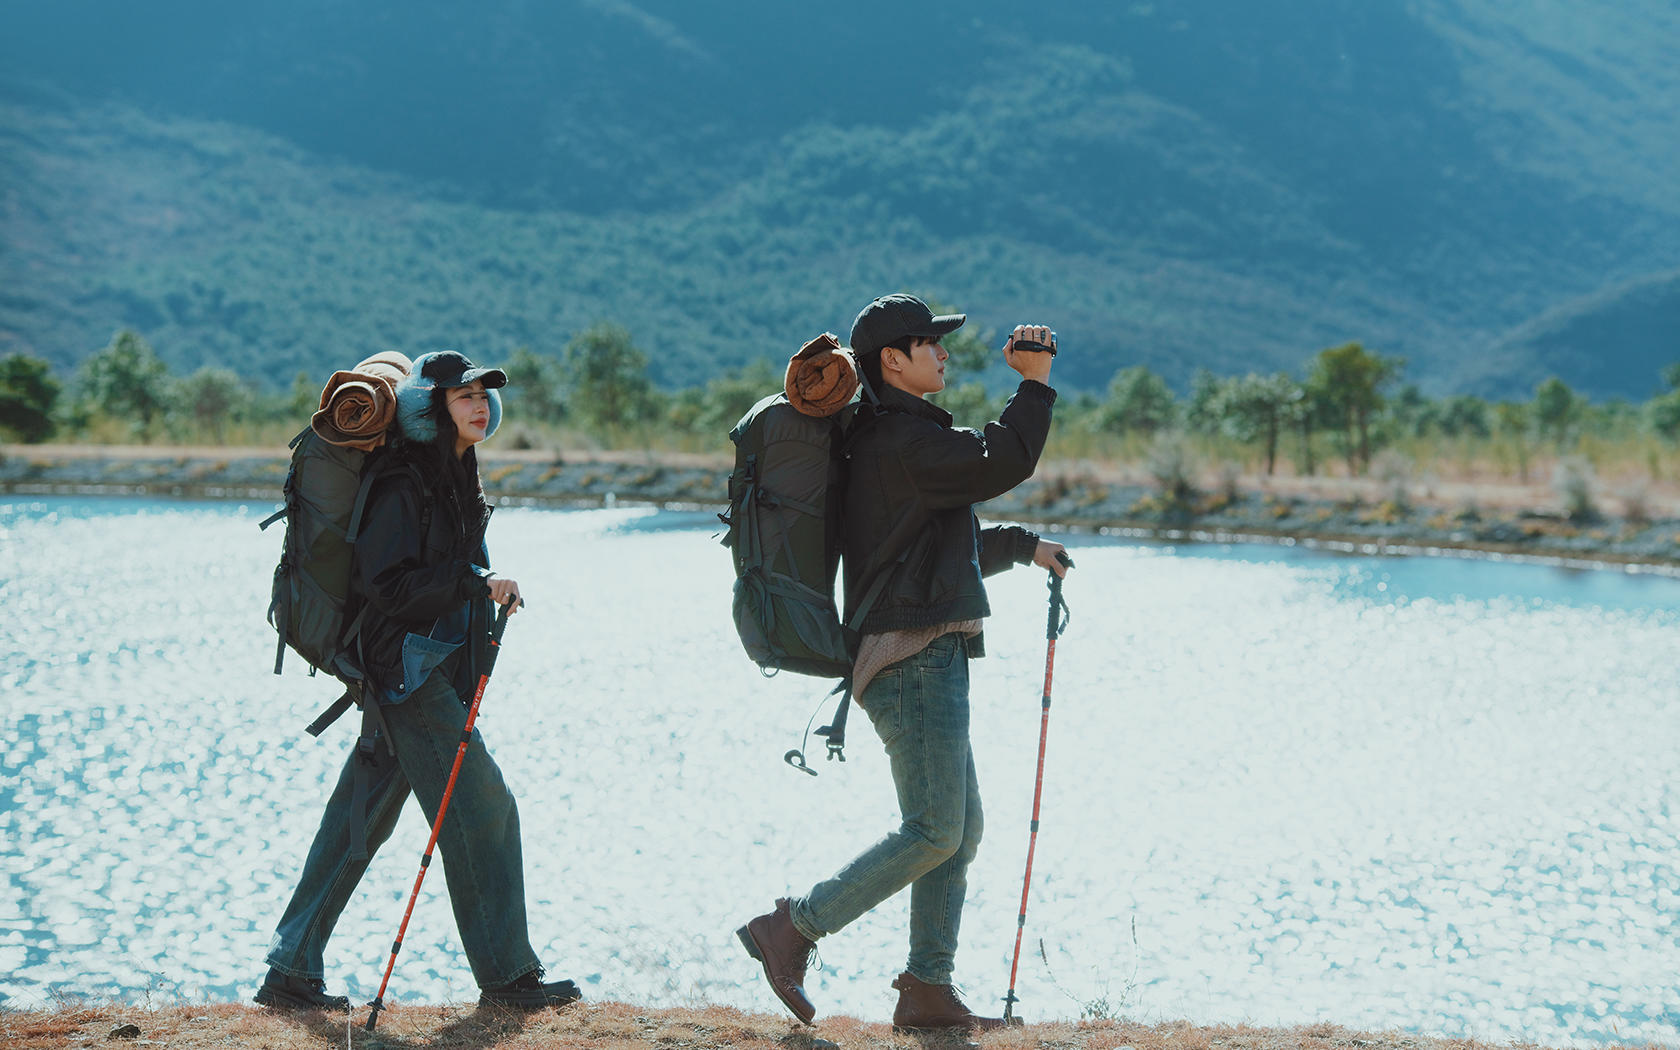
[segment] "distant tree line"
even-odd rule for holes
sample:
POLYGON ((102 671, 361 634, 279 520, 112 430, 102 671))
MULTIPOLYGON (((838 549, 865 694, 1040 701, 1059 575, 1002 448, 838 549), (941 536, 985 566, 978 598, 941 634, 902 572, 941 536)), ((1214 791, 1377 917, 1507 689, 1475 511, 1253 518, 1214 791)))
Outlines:
MULTIPOLYGON (((1287 459, 1297 474, 1317 474, 1332 456, 1351 474, 1367 474, 1379 449, 1418 443, 1500 444, 1525 480, 1530 454, 1569 451, 1586 439, 1618 440, 1645 436, 1680 444, 1680 362, 1663 370, 1662 392, 1643 404, 1615 400, 1594 404, 1554 377, 1540 384, 1528 400, 1491 401, 1466 394, 1432 398, 1404 380, 1405 361, 1352 342, 1322 350, 1306 361, 1300 377, 1283 372, 1225 377, 1199 370, 1184 398, 1144 365, 1117 370, 1104 392, 1068 396, 1058 411, 1059 440, 1083 452, 1123 458, 1162 438, 1194 436, 1216 441, 1270 475, 1287 459)), ((0 435, 23 444, 47 441, 265 443, 301 426, 317 406, 321 379, 300 373, 284 392, 255 392, 232 371, 210 367, 175 376, 140 334, 124 329, 62 383, 43 360, 16 354, 0 359, 0 435)), ((712 378, 702 386, 663 391, 652 382, 648 356, 619 324, 599 323, 575 335, 556 356, 518 348, 505 361, 511 440, 532 447, 563 437, 606 447, 713 448, 753 403, 781 387, 781 363, 761 359, 712 378)), ((1000 412, 1003 400, 970 378, 935 396, 962 423, 977 423, 1000 412)), ((963 331, 946 341, 955 376, 979 376, 996 360, 989 333, 963 331)))

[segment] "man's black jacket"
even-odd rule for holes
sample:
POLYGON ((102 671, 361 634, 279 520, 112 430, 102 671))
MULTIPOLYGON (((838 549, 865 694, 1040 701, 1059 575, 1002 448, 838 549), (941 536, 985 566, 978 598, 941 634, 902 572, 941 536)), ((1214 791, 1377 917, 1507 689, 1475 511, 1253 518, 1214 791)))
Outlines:
MULTIPOLYGON (((431 447, 406 443, 379 451, 365 469, 375 471, 355 548, 347 623, 360 614, 359 654, 362 667, 376 685, 392 691, 402 686, 401 651, 406 634, 429 635, 438 621, 456 616, 464 629, 469 601, 488 597, 489 587, 484 578, 490 564, 483 540, 489 512, 465 508, 431 456, 431 447)), ((456 666, 453 682, 458 692, 470 693, 479 656, 471 645, 456 666)))
POLYGON ((952 427, 949 412, 890 386, 881 391, 881 412, 862 409, 849 439, 850 461, 844 508, 845 617, 864 635, 988 616, 990 611, 981 577, 1032 559, 1039 537, 1020 526, 981 529, 971 506, 1006 492, 1032 475, 1047 439, 1056 392, 1044 384, 1025 379, 998 418, 980 430, 952 427), (860 605, 884 573, 886 581, 859 624, 854 621, 860 605))

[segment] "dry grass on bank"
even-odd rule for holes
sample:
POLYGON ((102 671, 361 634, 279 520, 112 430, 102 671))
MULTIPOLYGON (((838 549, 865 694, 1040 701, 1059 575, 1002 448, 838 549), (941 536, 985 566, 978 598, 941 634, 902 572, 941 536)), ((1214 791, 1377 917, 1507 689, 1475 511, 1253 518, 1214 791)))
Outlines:
MULTIPOLYGON (((527 1050, 562 1047, 583 1050, 827 1050, 833 1046, 862 1050, 942 1050, 966 1045, 962 1036, 895 1034, 889 1025, 845 1017, 821 1018, 815 1028, 806 1028, 781 1015, 751 1014, 727 1007, 650 1009, 619 1003, 594 1003, 532 1016, 477 1010, 469 1005, 395 1006, 383 1013, 375 1033, 363 1030, 367 1010, 359 1007, 351 1016, 320 1014, 285 1015, 238 1003, 154 1008, 120 1005, 67 1004, 51 1011, 0 1011, 0 1042, 18 1050, 69 1050, 90 1047, 146 1046, 198 1050, 253 1047, 268 1050, 315 1050, 335 1046, 388 1050, 527 1050)), ((1180 1022, 1148 1026, 1118 1020, 1037 1024, 984 1035, 976 1041, 983 1050, 1466 1050, 1492 1045, 1471 1040, 1437 1039, 1402 1033, 1361 1033, 1323 1024, 1281 1029, 1221 1026, 1199 1027, 1180 1022)))

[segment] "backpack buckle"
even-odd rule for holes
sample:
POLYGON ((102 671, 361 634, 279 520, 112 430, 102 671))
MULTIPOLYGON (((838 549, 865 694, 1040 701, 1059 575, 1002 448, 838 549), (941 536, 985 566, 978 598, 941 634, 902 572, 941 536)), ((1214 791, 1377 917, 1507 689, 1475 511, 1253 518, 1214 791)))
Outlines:
POLYGON ((826 742, 827 758, 831 761, 838 760, 844 763, 845 757, 843 752, 845 744, 843 724, 824 726, 816 730, 816 735, 825 738, 826 742))
POLYGON ((377 729, 359 736, 356 745, 357 760, 371 765, 376 761, 375 757, 378 749, 379 735, 377 729))

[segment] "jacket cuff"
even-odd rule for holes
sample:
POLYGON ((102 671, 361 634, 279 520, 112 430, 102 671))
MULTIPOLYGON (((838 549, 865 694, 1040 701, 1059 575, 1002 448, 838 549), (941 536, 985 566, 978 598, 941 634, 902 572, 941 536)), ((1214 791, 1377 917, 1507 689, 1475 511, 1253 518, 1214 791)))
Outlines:
POLYGON ((1039 535, 1024 528, 1018 528, 1014 552, 1014 561, 1021 565, 1031 564, 1036 553, 1036 549, 1040 539, 1039 535))
POLYGON ((489 596, 490 588, 487 581, 492 571, 476 565, 467 563, 468 572, 462 578, 459 593, 461 599, 483 598, 489 596))
POLYGON ((1023 393, 1030 394, 1043 401, 1048 405, 1053 406, 1058 396, 1054 388, 1035 380, 1024 379, 1018 384, 1017 393, 1023 393))

